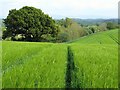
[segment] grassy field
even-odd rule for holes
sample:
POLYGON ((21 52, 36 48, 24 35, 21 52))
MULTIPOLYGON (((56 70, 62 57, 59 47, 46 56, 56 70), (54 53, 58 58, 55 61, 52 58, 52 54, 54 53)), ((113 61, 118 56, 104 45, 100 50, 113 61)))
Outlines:
POLYGON ((10 87, 19 88, 63 88, 68 87, 89 88, 117 88, 118 86, 118 30, 110 30, 112 31, 107 31, 94 34, 81 38, 70 43, 63 44, 43 43, 18 42, 4 41, 2 43, 2 74, 3 72, 2 81, 2 87, 5 88, 12 88, 10 87))
POLYGON ((109 31, 100 32, 93 34, 89 35, 81 38, 77 40, 75 40, 69 43, 75 44, 79 43, 77 44, 118 44, 118 30, 111 30, 109 31))
POLYGON ((12 87, 19 88, 30 88, 28 87, 35 88, 52 88, 52 87, 56 88, 65 87, 65 78, 67 55, 67 50, 66 45, 61 45, 46 43, 35 43, 11 42, 3 42, 3 75, 2 79, 3 85, 2 83, 3 88, 8 88, 12 87))
POLYGON ((70 47, 72 48, 71 49, 74 54, 74 60, 75 68, 73 72, 73 87, 92 88, 90 87, 95 88, 114 88, 112 87, 117 88, 118 86, 118 52, 118 47, 115 45, 86 45, 88 46, 80 45, 74 45, 70 47), (77 77, 74 77, 75 76, 77 77))
POLYGON ((75 69, 73 73, 73 87, 93 88, 113 88, 113 87, 117 88, 118 86, 118 30, 112 30, 110 31, 102 32, 90 35, 87 37, 82 38, 79 40, 74 41, 71 46, 72 52, 73 54, 74 52, 74 59, 75 69))
POLYGON ((74 69, 75 68, 73 72, 73 79, 72 77, 73 83, 73 87, 91 88, 117 88, 118 86, 118 30, 112 30, 110 31, 102 32, 90 35, 87 37, 82 38, 79 40, 74 41, 71 46, 71 50, 74 55, 73 55, 75 67, 74 65, 74 69))

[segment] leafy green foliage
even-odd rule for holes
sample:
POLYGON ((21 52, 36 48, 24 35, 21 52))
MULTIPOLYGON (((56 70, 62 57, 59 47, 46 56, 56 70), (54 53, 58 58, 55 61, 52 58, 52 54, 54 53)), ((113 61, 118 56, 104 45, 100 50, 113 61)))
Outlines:
POLYGON ((99 25, 98 24, 99 31, 106 31, 107 29, 107 23, 103 23, 99 25))
POLYGON ((109 30, 114 29, 116 29, 118 25, 116 23, 108 22, 107 23, 107 27, 109 30))
POLYGON ((18 10, 14 9, 9 11, 9 15, 7 17, 4 21, 6 27, 7 27, 6 31, 3 32, 3 39, 8 38, 6 37, 11 37, 12 40, 16 40, 15 36, 20 35, 22 36, 21 40, 28 41, 41 41, 45 39, 45 40, 48 39, 44 37, 43 39, 42 35, 50 34, 48 35, 55 39, 57 36, 59 29, 58 31, 58 26, 56 25, 54 20, 50 17, 42 12, 42 10, 34 8, 35 7, 30 7, 26 6, 18 10))
POLYGON ((71 19, 69 18, 64 19, 66 20, 62 19, 58 21, 57 22, 60 27, 60 32, 58 36, 58 42, 63 42, 68 41, 81 37, 85 35, 87 35, 86 31, 78 24, 71 19))
POLYGON ((90 23, 95 22, 93 23, 95 24, 88 25, 90 24, 86 25, 82 24, 82 20, 81 22, 80 20, 82 19, 75 19, 65 18, 67 19, 56 20, 56 22, 59 26, 60 30, 60 32, 58 36, 58 42, 63 42, 70 41, 76 39, 80 37, 87 36, 87 35, 99 32, 108 30, 113 29, 119 28, 118 27, 118 26, 116 22, 116 20, 101 20, 101 19, 99 20, 88 20, 89 23, 92 22, 90 23), (99 23, 94 23, 97 22, 98 21, 98 22, 99 23), (80 21, 81 23, 79 23, 80 21), (110 21, 112 22, 109 22, 110 21))

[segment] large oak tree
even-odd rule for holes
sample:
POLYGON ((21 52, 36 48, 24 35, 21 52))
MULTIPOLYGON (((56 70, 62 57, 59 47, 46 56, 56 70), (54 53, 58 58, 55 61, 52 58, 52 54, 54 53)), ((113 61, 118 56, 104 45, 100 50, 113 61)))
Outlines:
POLYGON ((58 34, 59 30, 57 25, 56 25, 54 20, 46 14, 43 13, 42 10, 32 7, 26 6, 18 10, 14 9, 10 10, 8 15, 6 19, 4 19, 4 22, 6 27, 6 31, 3 32, 3 39, 10 37, 11 37, 12 40, 16 40, 16 38, 15 37, 19 35, 21 36, 20 40, 29 41, 46 41, 55 40, 58 34))

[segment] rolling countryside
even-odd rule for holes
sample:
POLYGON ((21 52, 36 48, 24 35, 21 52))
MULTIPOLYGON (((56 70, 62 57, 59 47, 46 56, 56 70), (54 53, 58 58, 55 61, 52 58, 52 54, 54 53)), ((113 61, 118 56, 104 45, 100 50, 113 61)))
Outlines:
POLYGON ((115 30, 111 30, 100 32, 94 33, 69 42, 61 43, 38 42, 26 42, 18 41, 20 42, 14 41, 1 41, 2 47, 0 51, 2 51, 2 88, 55 88, 118 88, 118 47, 119 43, 118 36, 118 29, 113 29, 115 30))

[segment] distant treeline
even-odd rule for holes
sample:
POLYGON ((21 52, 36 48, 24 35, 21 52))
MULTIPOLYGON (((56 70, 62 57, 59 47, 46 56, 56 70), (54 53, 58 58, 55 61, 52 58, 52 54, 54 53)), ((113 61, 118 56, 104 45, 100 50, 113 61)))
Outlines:
POLYGON ((73 18, 71 19, 79 24, 88 26, 86 25, 92 25, 104 23, 110 22, 114 23, 118 23, 118 19, 81 19, 77 18, 73 18))
POLYGON ((88 20, 88 22, 86 21, 88 23, 84 24, 83 25, 82 21, 78 22, 80 20, 82 19, 78 19, 78 20, 77 22, 77 19, 73 19, 67 18, 66 19, 56 20, 56 22, 59 26, 60 30, 60 32, 58 36, 58 42, 64 42, 76 39, 80 37, 88 35, 94 33, 102 31, 104 31, 118 28, 119 27, 117 21, 115 20, 95 20, 97 21, 93 20, 92 22, 92 19, 88 20), (94 23, 96 24, 91 24, 90 26, 90 23, 94 23))

